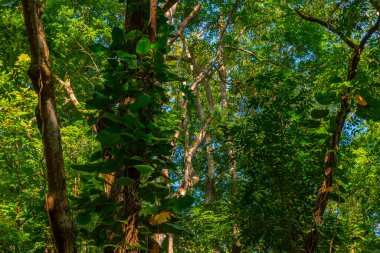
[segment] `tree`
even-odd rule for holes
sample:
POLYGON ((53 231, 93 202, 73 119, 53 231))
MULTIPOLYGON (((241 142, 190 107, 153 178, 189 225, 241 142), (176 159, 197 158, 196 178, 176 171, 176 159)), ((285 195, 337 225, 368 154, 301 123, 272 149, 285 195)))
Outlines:
MULTIPOLYGON (((348 87, 341 93, 340 104, 340 108, 336 114, 336 129, 333 133, 324 160, 325 165, 324 172, 324 176, 325 178, 323 182, 318 188, 318 195, 313 212, 313 217, 315 220, 315 225, 310 232, 306 241, 306 248, 307 252, 315 252, 317 246, 319 233, 316 226, 321 225, 324 212, 325 212, 331 190, 329 190, 332 185, 332 176, 336 162, 336 158, 339 147, 339 142, 347 116, 350 111, 350 97, 352 88, 348 87)), ((353 49, 353 51, 349 65, 346 81, 351 82, 357 77, 358 67, 361 55, 368 41, 375 32, 379 29, 380 23, 380 16, 378 15, 377 21, 371 26, 361 39, 358 44, 354 42, 349 38, 342 34, 342 32, 336 30, 330 22, 330 20, 324 21, 315 17, 308 15, 297 9, 294 9, 300 17, 306 20, 317 23, 326 27, 331 31, 337 34, 347 45, 353 49)))
POLYGON ((40 132, 42 133, 48 178, 48 186, 49 192, 47 197, 45 206, 53 233, 55 247, 58 252, 75 252, 74 245, 74 226, 71 218, 68 212, 68 201, 67 196, 64 165, 59 120, 54 107, 55 100, 53 75, 50 68, 49 55, 49 50, 46 42, 43 25, 41 17, 45 7, 45 3, 40 4, 37 0, 24 0, 23 5, 25 23, 31 54, 31 63, 28 74, 32 81, 35 92, 38 94, 38 104, 36 108, 36 116, 40 132))
POLYGON ((0 175, 0 252, 67 252, 57 247, 69 247, 78 252, 294 252, 325 252, 374 251, 379 247, 378 226, 378 123, 380 114, 378 12, 376 1, 285 1, 281 0, 255 1, 218 0, 197 2, 185 0, 108 1, 104 0, 72 1, 0 1, 0 175), (71 233, 64 241, 56 239, 61 235, 52 219, 58 217, 48 211, 52 193, 63 196, 58 206, 73 223, 68 223, 71 233), (54 142, 49 141, 49 119, 57 120, 59 114, 59 125, 54 125, 54 142), (50 180, 58 168, 61 187, 50 180), (22 18, 23 6, 32 8, 22 18), (49 152, 52 143, 58 148, 56 153, 49 152))

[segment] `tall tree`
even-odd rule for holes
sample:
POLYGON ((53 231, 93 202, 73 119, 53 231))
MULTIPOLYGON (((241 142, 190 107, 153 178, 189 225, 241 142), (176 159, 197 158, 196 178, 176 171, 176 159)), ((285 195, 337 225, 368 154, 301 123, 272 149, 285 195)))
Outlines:
POLYGON ((48 178, 48 194, 46 198, 45 206, 53 233, 55 249, 60 253, 68 253, 75 252, 74 243, 74 226, 68 210, 68 203, 61 138, 59 119, 54 107, 55 98, 54 89, 54 80, 50 65, 49 56, 49 49, 45 37, 44 28, 42 20, 42 16, 46 2, 41 3, 37 0, 22 0, 25 24, 31 53, 31 63, 28 74, 32 81, 34 89, 38 96, 38 104, 36 110, 36 116, 39 128, 42 135, 48 178))
MULTIPOLYGON (((341 92, 340 99, 340 109, 337 111, 335 119, 337 128, 333 133, 330 142, 329 140, 328 150, 325 155, 324 162, 324 180, 318 188, 318 194, 313 211, 313 217, 315 220, 311 231, 308 235, 305 243, 306 251, 311 253, 316 252, 319 235, 318 226, 322 225, 323 216, 327 206, 331 190, 333 179, 333 172, 336 165, 337 155, 339 147, 339 143, 346 119, 351 110, 350 101, 351 103, 351 87, 350 87, 341 92)), ((298 9, 294 9, 300 17, 308 21, 320 24, 339 36, 352 50, 352 54, 347 73, 346 81, 349 82, 353 81, 357 75, 359 62, 364 49, 368 41, 375 32, 379 29, 380 23, 380 14, 377 14, 377 19, 358 43, 345 36, 342 32, 338 30, 331 24, 332 20, 325 21, 314 16, 305 13, 298 9)))

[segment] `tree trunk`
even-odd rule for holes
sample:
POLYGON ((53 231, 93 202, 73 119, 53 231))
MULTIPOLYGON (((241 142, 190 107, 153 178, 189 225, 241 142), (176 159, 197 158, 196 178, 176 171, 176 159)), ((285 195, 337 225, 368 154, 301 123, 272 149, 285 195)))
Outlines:
POLYGON ((74 245, 74 226, 68 211, 68 203, 65 176, 63 155, 62 150, 60 128, 59 120, 54 107, 55 98, 52 72, 50 68, 49 55, 49 50, 46 42, 43 25, 41 17, 45 6, 36 0, 22 0, 25 24, 31 53, 31 65, 27 73, 32 80, 34 89, 38 96, 39 102, 36 111, 36 116, 43 140, 44 148, 44 153, 46 161, 48 178, 48 195, 46 201, 46 209, 53 235, 55 247, 58 253, 68 253, 75 252, 74 245))
POLYGON ((207 161, 208 169, 206 183, 206 189, 205 204, 210 204, 213 202, 214 198, 214 188, 215 168, 215 164, 213 156, 212 140, 210 134, 207 134, 205 140, 206 138, 206 143, 207 161))
MULTIPOLYGON (((324 180, 318 188, 318 192, 312 215, 314 220, 313 224, 311 226, 311 232, 308 233, 305 240, 305 252, 312 253, 316 252, 320 234, 319 233, 318 227, 322 225, 323 220, 323 216, 327 206, 331 190, 333 177, 333 173, 336 163, 337 154, 339 149, 339 142, 347 116, 351 110, 350 103, 351 89, 347 88, 342 92, 340 102, 340 108, 337 113, 335 118, 337 125, 337 127, 333 134, 329 143, 327 152, 324 159, 324 180)), ((361 55, 369 38, 379 29, 380 23, 380 15, 378 14, 377 22, 373 25, 361 40, 359 44, 357 44, 345 37, 324 21, 310 15, 308 15, 297 9, 296 10, 297 14, 302 18, 306 20, 320 24, 326 27, 331 31, 335 33, 349 46, 354 49, 353 50, 350 64, 348 68, 347 81, 351 81, 355 79, 361 55)))
MULTIPOLYGON (((228 148, 229 166, 230 175, 231 183, 231 202, 236 204, 238 192, 237 183, 238 176, 234 149, 232 140, 228 136, 228 140, 226 144, 228 148)), ((222 56, 219 60, 219 67, 218 72, 220 80, 221 109, 224 114, 228 116, 228 111, 227 88, 227 72, 223 60, 222 56)), ((235 241, 232 247, 232 253, 241 253, 241 244, 239 239, 239 235, 240 231, 238 226, 233 224, 232 234, 235 241)))
POLYGON ((168 234, 168 249, 167 253, 174 253, 174 239, 172 234, 168 234))

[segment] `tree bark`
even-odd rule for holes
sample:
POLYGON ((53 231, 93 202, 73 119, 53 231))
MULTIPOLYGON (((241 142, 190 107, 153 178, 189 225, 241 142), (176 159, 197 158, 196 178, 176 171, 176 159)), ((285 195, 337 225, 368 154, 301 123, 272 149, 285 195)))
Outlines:
POLYGON ((174 253, 174 239, 172 234, 168 234, 168 249, 167 253, 174 253))
POLYGON ((28 74, 32 81, 35 92, 37 93, 39 102, 36 111, 36 116, 42 136, 44 147, 44 153, 46 161, 48 178, 48 194, 45 205, 53 235, 55 248, 58 253, 70 253, 75 252, 74 243, 74 225, 68 211, 68 202, 65 177, 64 163, 62 149, 59 120, 54 107, 55 100, 53 76, 50 66, 49 57, 49 51, 45 37, 44 28, 41 17, 44 10, 44 3, 40 4, 37 0, 22 0, 23 8, 24 18, 31 54, 31 65, 28 71, 28 74))

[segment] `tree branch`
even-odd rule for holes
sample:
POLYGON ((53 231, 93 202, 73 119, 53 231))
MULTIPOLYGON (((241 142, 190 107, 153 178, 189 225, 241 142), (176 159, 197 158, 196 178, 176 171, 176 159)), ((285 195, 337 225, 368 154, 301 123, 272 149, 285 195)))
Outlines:
POLYGON ((296 8, 295 7, 295 12, 302 18, 305 20, 312 22, 317 23, 325 27, 330 31, 334 33, 340 37, 348 46, 354 49, 358 47, 358 44, 357 44, 345 36, 339 31, 334 28, 331 23, 332 22, 327 22, 322 20, 318 18, 305 13, 300 10, 296 8))
POLYGON ((227 28, 231 21, 233 14, 236 10, 239 3, 239 0, 236 0, 234 3, 233 7, 232 8, 229 13, 229 15, 226 22, 224 26, 221 30, 219 36, 219 41, 218 46, 220 47, 222 44, 222 39, 225 33, 227 28))
POLYGON ((266 58, 262 58, 258 56, 255 52, 247 50, 243 48, 230 46, 225 46, 225 48, 235 49, 243 52, 252 56, 259 61, 263 62, 267 62, 271 64, 275 65, 279 67, 281 67, 282 66, 278 63, 270 60, 266 58))
POLYGON ((362 50, 364 47, 369 38, 379 29, 380 23, 380 14, 378 14, 378 18, 376 23, 375 24, 367 33, 362 39, 360 42, 359 47, 362 50))
POLYGON ((200 9, 202 5, 202 3, 198 3, 200 4, 196 5, 188 17, 184 19, 180 27, 173 37, 169 39, 168 38, 167 45, 172 45, 183 33, 185 28, 189 22, 196 14, 200 9))
POLYGON ((69 96, 69 97, 71 101, 74 105, 76 107, 78 107, 79 103, 71 86, 71 82, 69 78, 65 78, 67 79, 64 81, 57 76, 56 75, 56 80, 59 84, 63 85, 64 88, 69 96))
POLYGON ((231 19, 233 14, 237 7, 240 0, 236 0, 230 12, 227 20, 225 25, 221 30, 219 36, 219 40, 217 50, 207 66, 201 71, 200 72, 197 77, 194 78, 192 84, 191 83, 190 88, 193 92, 197 86, 208 76, 208 74, 212 71, 215 64, 218 60, 222 53, 222 40, 228 25, 229 25, 231 19))

